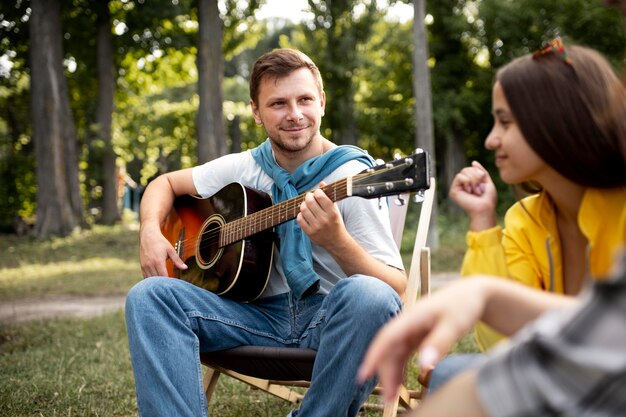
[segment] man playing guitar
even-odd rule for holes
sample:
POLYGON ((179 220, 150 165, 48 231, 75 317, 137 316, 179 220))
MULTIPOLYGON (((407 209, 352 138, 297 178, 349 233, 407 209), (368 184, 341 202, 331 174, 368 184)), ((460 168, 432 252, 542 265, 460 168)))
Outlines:
MULTIPOLYGON (((310 348, 318 351, 311 386, 299 408, 290 414, 301 416, 355 416, 375 385, 375 380, 356 384, 355 375, 366 348, 376 331, 400 310, 406 279, 400 254, 391 235, 387 205, 375 199, 347 198, 337 203, 319 188, 357 174, 372 166, 371 159, 359 148, 338 146, 321 136, 320 125, 325 106, 325 95, 319 70, 307 56, 296 50, 278 49, 264 55, 255 62, 250 83, 251 106, 256 124, 264 126, 268 140, 255 149, 222 157, 202 165, 161 175, 148 185, 141 202, 140 259, 144 279, 128 292, 126 318, 140 416, 208 416, 206 400, 203 394, 199 353, 226 349, 244 345, 260 345, 310 348), (179 197, 192 195, 210 198, 232 182, 270 195, 274 203, 297 201, 292 220, 280 223, 268 238, 271 260, 267 282, 258 295, 242 300, 231 298, 182 279, 168 278, 173 270, 181 274, 200 263, 200 270, 211 267, 213 252, 203 248, 203 239, 184 236, 174 245, 164 233, 163 227, 179 197), (180 249, 181 241, 195 248, 194 255, 187 260, 180 249)), ((221 214, 198 228, 208 236, 220 236, 229 216, 221 214)), ((226 201, 214 199, 214 212, 229 212, 226 201)))

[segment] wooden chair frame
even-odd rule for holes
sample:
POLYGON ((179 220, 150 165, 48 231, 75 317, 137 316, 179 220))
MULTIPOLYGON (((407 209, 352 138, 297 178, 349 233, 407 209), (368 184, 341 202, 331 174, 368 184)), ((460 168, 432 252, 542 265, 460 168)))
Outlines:
MULTIPOLYGON (((431 218, 436 186, 434 178, 430 179, 430 188, 424 192, 416 233, 408 276, 408 282, 404 302, 405 308, 413 305, 418 297, 427 295, 430 291, 430 250, 426 243, 431 218)), ((286 381, 269 378, 259 378, 251 376, 225 368, 215 363, 213 357, 216 352, 201 355, 201 361, 207 368, 204 378, 204 389, 209 404, 221 374, 224 374, 297 405, 305 395, 292 388, 298 387, 309 387, 309 380, 303 379, 286 381)), ((286 348, 273 348, 241 347, 220 352, 227 356, 231 354, 236 355, 248 350, 253 352, 261 358, 272 357, 308 367, 312 368, 315 356, 315 351, 308 349, 286 348)), ((395 417, 400 409, 406 410, 415 408, 422 396, 421 390, 410 390, 402 386, 396 400, 386 405, 366 403, 365 408, 383 409, 383 417, 395 417)), ((402 206, 398 206, 391 200, 390 205, 390 216, 392 223, 392 230, 396 244, 400 247, 408 205, 408 195, 399 196, 407 202, 402 206)), ((379 395, 382 390, 378 385, 372 394, 379 395)))

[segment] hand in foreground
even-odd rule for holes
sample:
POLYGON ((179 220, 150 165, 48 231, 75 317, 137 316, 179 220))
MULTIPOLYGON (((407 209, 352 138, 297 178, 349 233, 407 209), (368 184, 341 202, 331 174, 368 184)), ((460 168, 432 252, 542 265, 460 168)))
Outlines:
POLYGON ((168 276, 165 262, 168 258, 171 259, 175 266, 182 270, 186 270, 188 267, 177 254, 170 242, 166 239, 158 228, 142 227, 140 234, 140 262, 141 268, 144 278, 155 276, 168 276))
POLYGON ((465 335, 481 316, 485 303, 484 297, 480 290, 480 280, 469 279, 455 282, 424 300, 420 301, 410 309, 403 312, 381 329, 375 337, 366 354, 357 376, 360 381, 364 381, 377 374, 383 387, 385 401, 390 401, 394 399, 400 385, 403 381, 405 365, 415 350, 419 350, 419 363, 422 370, 430 371, 455 342, 465 335))
POLYGON ((478 161, 473 161, 471 166, 463 168, 454 178, 450 187, 449 197, 469 215, 472 223, 471 228, 475 231, 488 229, 496 225, 496 216, 497 192, 494 183, 485 168, 478 161))

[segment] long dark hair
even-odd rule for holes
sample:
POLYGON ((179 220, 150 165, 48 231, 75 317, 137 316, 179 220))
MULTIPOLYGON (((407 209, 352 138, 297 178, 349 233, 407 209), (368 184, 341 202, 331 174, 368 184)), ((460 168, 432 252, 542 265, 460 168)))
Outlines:
POLYGON ((609 63, 600 53, 586 47, 570 46, 565 49, 565 55, 555 52, 523 56, 509 63, 498 71, 496 79, 501 85, 511 110, 524 137, 533 150, 548 164, 565 177, 581 185, 597 188, 608 188, 626 185, 626 90, 609 63))

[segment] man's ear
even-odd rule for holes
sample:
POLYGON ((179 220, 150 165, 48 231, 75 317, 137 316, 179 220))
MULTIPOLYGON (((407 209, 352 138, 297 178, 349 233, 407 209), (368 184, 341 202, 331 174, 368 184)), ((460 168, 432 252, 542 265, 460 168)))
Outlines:
POLYGON ((325 93, 322 89, 320 96, 321 114, 323 117, 325 113, 325 108, 326 100, 325 93))
POLYGON ((253 100, 250 100, 250 105, 253 115, 255 122, 257 125, 261 125, 263 124, 261 119, 259 110, 253 100))

